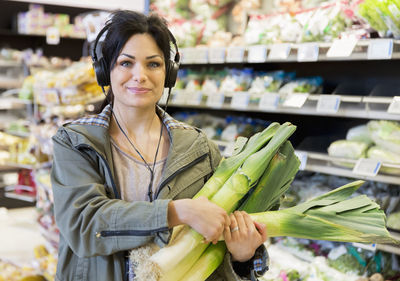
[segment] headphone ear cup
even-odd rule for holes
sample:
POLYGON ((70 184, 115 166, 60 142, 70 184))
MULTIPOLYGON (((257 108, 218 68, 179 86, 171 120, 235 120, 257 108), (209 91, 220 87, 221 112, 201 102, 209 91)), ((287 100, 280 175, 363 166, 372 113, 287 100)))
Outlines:
POLYGON ((108 67, 106 61, 102 58, 98 59, 100 60, 94 62, 93 65, 93 67, 95 71, 97 81, 100 86, 108 86, 110 85, 110 81, 108 67))
POLYGON ((166 76, 164 86, 166 88, 171 88, 175 85, 179 68, 179 64, 174 61, 170 60, 167 66, 166 72, 166 76))

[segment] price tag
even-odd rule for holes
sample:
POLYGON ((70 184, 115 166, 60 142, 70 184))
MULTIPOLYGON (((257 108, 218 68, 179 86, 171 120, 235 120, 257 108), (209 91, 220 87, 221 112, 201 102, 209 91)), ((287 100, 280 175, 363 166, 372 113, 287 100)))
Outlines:
POLYGON ((270 50, 268 57, 268 59, 273 60, 286 60, 289 56, 291 49, 291 44, 273 44, 275 45, 271 45, 270 50))
POLYGON ((184 91, 180 90, 175 90, 173 94, 173 96, 172 103, 174 104, 181 105, 185 104, 186 94, 184 91))
POLYGON ((242 109, 246 109, 249 103, 250 97, 249 93, 245 92, 234 92, 232 98, 231 103, 231 107, 233 108, 242 109))
POLYGON ((60 42, 60 33, 58 28, 54 27, 48 27, 46 31, 46 40, 47 44, 52 45, 58 45, 60 42))
POLYGON ((237 46, 239 47, 229 47, 227 50, 227 54, 226 61, 232 63, 239 63, 244 62, 245 47, 241 47, 237 46))
POLYGON ((3 99, 0 103, 0 109, 11 109, 13 107, 13 103, 11 101, 7 100, 5 100, 3 99))
POLYGON ((290 93, 286 98, 283 103, 283 106, 287 107, 302 108, 307 99, 309 95, 308 93, 290 93))
POLYGON ((248 50, 248 62, 252 62, 254 63, 261 62, 265 62, 267 57, 267 50, 266 46, 262 45, 259 45, 255 46, 250 46, 248 50))
POLYGON ((341 100, 341 96, 337 95, 321 95, 318 100, 316 111, 320 113, 337 113, 339 109, 341 100))
POLYGON ((162 96, 161 97, 158 103, 162 105, 165 105, 167 101, 168 95, 168 89, 165 89, 162 96))
POLYGON ((226 48, 220 47, 213 47, 215 48, 210 48, 208 53, 209 57, 209 62, 212 63, 224 63, 225 61, 226 52, 226 48))
POLYGON ((308 156, 307 152, 299 151, 295 151, 295 153, 298 158, 300 162, 300 166, 299 169, 301 170, 305 170, 307 164, 308 156))
POLYGON ((223 156, 226 157, 228 157, 232 156, 233 152, 234 152, 235 144, 236 143, 228 143, 223 152, 223 156))
POLYGON ((373 159, 370 159, 362 158, 357 161, 355 166, 353 169, 353 173, 357 175, 368 176, 373 177, 377 175, 381 166, 381 162, 377 160, 373 159))
POLYGON ((179 48, 180 62, 181 64, 185 64, 189 63, 190 51, 189 52, 187 48, 181 48, 180 50, 179 48))
POLYGON ((208 96, 207 101, 207 106, 215 108, 222 108, 222 107, 224 103, 224 94, 219 92, 215 93, 214 93, 208 96))
POLYGON ((264 93, 261 98, 259 103, 259 107, 260 109, 271 110, 276 110, 278 106, 280 97, 278 93, 264 93))
POLYGON ((359 243, 353 242, 352 245, 353 246, 357 248, 363 248, 361 249, 369 250, 375 252, 376 250, 376 244, 374 243, 375 244, 371 244, 359 243))
POLYGON ((200 48, 195 48, 193 51, 193 62, 201 64, 208 63, 208 48, 203 48, 204 47, 200 48))
POLYGON ((388 108, 388 113, 393 114, 400 114, 400 96, 395 96, 392 101, 388 108))
POLYGON ((200 91, 196 91, 196 92, 188 94, 187 93, 186 102, 189 105, 200 105, 202 100, 202 95, 204 94, 200 91))
POLYGON ((327 53, 327 57, 349 57, 352 53, 356 45, 358 40, 356 38, 350 37, 352 38, 335 39, 332 44, 327 53))
POLYGON ((377 59, 375 60, 384 59, 390 59, 392 58, 393 46, 393 40, 391 39, 375 39, 371 40, 368 49, 367 59, 372 60, 377 59))
POLYGON ((319 47, 317 43, 304 43, 299 45, 298 50, 297 61, 302 62, 309 62, 316 61, 318 60, 319 52, 319 47))

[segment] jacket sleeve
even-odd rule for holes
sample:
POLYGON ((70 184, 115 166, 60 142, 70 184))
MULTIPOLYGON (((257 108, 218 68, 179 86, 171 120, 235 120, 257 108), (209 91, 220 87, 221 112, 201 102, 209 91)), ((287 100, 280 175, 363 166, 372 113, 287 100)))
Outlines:
POLYGON ((102 165, 99 157, 91 157, 88 153, 80 151, 73 146, 67 134, 61 129, 53 138, 54 148, 54 157, 51 178, 54 197, 54 209, 56 221, 61 234, 75 254, 81 257, 86 257, 100 255, 109 255, 119 251, 128 250, 150 242, 155 238, 157 244, 164 244, 169 241, 160 241, 160 236, 169 237, 167 217, 167 211, 169 200, 156 200, 152 202, 128 202, 117 199, 110 199, 110 191, 112 187, 107 186, 104 174, 107 174, 102 165))

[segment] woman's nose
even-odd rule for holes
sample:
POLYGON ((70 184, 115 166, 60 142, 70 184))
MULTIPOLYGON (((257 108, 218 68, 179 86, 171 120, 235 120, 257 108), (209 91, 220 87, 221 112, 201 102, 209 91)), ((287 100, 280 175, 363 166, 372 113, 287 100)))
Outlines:
POLYGON ((146 70, 141 63, 136 63, 132 70, 133 79, 139 83, 141 83, 145 82, 147 78, 146 74, 146 70))

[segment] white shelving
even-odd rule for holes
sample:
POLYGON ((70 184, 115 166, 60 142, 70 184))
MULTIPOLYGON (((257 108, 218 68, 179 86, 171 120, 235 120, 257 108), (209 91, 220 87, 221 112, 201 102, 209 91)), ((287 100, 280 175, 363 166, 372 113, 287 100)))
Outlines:
POLYGON ((243 63, 288 62, 323 61, 349 60, 347 61, 375 59, 400 59, 400 40, 386 39, 364 39, 358 41, 350 54, 346 55, 331 55, 327 52, 335 45, 331 42, 294 43, 276 44, 249 46, 245 46, 209 48, 205 47, 189 48, 181 48, 180 51, 182 59, 182 64, 196 64, 219 63, 243 63), (301 50, 305 47, 311 47, 315 48, 315 53, 313 57, 302 57, 301 50), (280 56, 275 54, 280 52, 280 56))
MULTIPOLYGON (((318 111, 317 107, 319 99, 331 96, 329 95, 308 95, 304 104, 299 107, 293 107, 285 106, 285 100, 289 97, 281 94, 279 95, 280 102, 273 107, 260 107, 259 102, 255 103, 249 102, 241 107, 234 106, 232 103, 232 97, 236 94, 244 92, 237 92, 235 93, 225 93, 223 102, 218 106, 212 107, 215 109, 251 112, 262 112, 284 114, 311 115, 314 116, 325 116, 370 119, 376 119, 395 120, 400 121, 400 114, 388 112, 389 105, 394 99, 394 97, 381 97, 349 96, 345 95, 339 96, 340 102, 337 112, 331 113, 323 112, 318 111)), ((192 103, 191 93, 175 90, 170 99, 169 104, 176 107, 191 108, 197 108, 204 109, 209 108, 207 101, 212 94, 204 98, 196 104, 192 103)))

